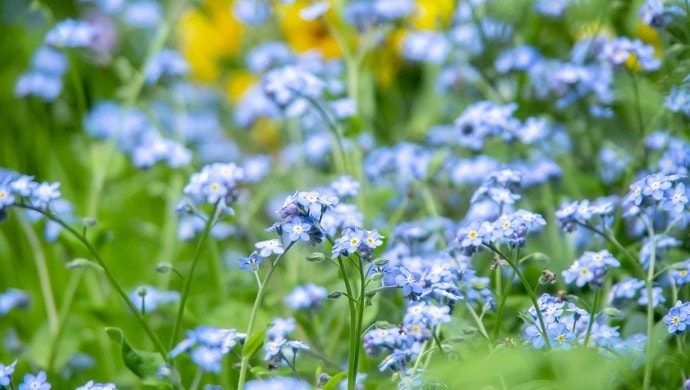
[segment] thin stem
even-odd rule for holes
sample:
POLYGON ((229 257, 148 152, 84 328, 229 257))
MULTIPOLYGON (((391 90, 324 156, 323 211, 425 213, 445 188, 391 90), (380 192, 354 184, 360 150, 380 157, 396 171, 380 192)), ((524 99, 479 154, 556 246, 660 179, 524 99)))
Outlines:
POLYGON ((296 379, 300 379, 300 377, 296 369, 294 362, 294 361, 295 360, 291 361, 281 354, 283 361, 285 361, 288 366, 291 370, 296 379))
POLYGON ((22 215, 19 220, 28 240, 33 253, 33 259, 38 272, 40 286, 48 319, 48 323, 51 337, 55 338, 58 333, 59 325, 59 318, 56 306, 49 275, 45 254, 42 249, 40 242, 35 232, 22 215))
POLYGON ((22 203, 20 203, 15 206, 36 211, 62 226, 68 232, 84 245, 91 254, 98 265, 102 268, 107 280, 125 302, 153 344, 157 351, 165 361, 168 361, 168 356, 165 348, 153 331, 137 308, 130 299, 127 294, 117 281, 107 265, 89 241, 72 227, 56 216, 47 210, 22 203))
MULTIPOLYGON (((274 272, 278 265, 294 244, 296 241, 292 241, 285 249, 285 251, 278 256, 274 262, 269 262, 270 266, 268 271, 260 285, 251 311, 246 333, 246 340, 250 339, 252 335, 256 318, 266 290, 267 284, 270 280, 274 272)), ((246 379, 246 375, 249 364, 250 356, 243 354, 241 362, 239 379, 237 389, 243 389, 246 379)))
POLYGON ((197 368, 197 370, 194 377, 189 389, 192 390, 196 390, 200 384, 202 377, 203 371, 200 369, 202 368, 197 368))
POLYGON ((343 278, 346 290, 349 295, 348 300, 350 320, 350 332, 348 357, 349 355, 348 364, 348 390, 354 390, 356 381, 356 368, 353 360, 356 353, 355 349, 357 348, 355 343, 359 343, 359 335, 356 334, 356 326, 357 319, 356 304, 350 283, 342 257, 338 255, 338 262, 343 278))
POLYGON ((355 381, 359 365, 359 358, 361 350, 362 331, 364 310, 366 297, 366 278, 364 272, 364 265, 359 258, 358 260, 359 264, 360 282, 360 286, 358 307, 358 311, 356 319, 355 335, 354 339, 354 361, 353 365, 354 369, 355 381))
POLYGON ((218 217, 220 206, 220 199, 214 206, 213 212, 205 224, 203 232, 198 242, 193 256, 192 263, 189 273, 185 281, 176 318, 171 337, 170 348, 172 349, 176 342, 180 329, 184 313, 186 302, 188 298, 194 273, 198 262, 203 245, 218 217))
POLYGON ((466 298, 464 301, 466 307, 471 315, 475 321, 478 327, 480 333, 485 339, 489 352, 493 352, 493 346, 490 338, 485 328, 481 319, 475 312, 473 308, 467 300, 466 298))
POLYGON ((504 254, 496 247, 490 243, 486 245, 486 246, 503 258, 511 267, 518 276, 523 286, 526 290, 533 304, 541 329, 539 330, 543 337, 546 345, 548 349, 552 349, 547 335, 545 323, 534 292, 528 281, 517 265, 512 262, 510 258, 509 258, 504 254))
POLYGON ((605 233, 604 231, 586 223, 583 223, 579 221, 575 221, 577 225, 581 226, 599 235, 607 241, 612 244, 623 253, 625 254, 633 265, 637 268, 639 272, 644 273, 644 271, 641 267, 637 258, 611 235, 605 233))
POLYGON ((653 344, 652 335, 654 324, 653 286, 656 250, 655 234, 651 222, 644 219, 646 225, 651 247, 650 250, 650 257, 647 276, 645 283, 647 294, 647 333, 646 356, 646 361, 643 384, 643 389, 649 389, 651 384, 653 365, 653 353, 652 348, 653 344))
POLYGON ((65 322, 69 314, 72 303, 83 274, 83 270, 75 270, 72 274, 68 285, 65 291, 59 313, 58 332, 53 341, 53 346, 50 354, 47 372, 52 372, 54 367, 57 353, 57 346, 63 336, 65 328, 65 322))
POLYGON ((595 293, 594 301, 591 307, 590 314, 589 322, 588 323, 584 341, 584 346, 587 347, 589 343, 591 332, 595 318, 596 312, 598 309, 601 293, 601 288, 598 288, 595 293))

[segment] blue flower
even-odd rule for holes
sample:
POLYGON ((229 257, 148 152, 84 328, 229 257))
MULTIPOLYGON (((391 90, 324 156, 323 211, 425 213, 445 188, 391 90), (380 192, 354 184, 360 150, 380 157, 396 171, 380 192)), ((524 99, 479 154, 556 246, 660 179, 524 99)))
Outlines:
POLYGON ((16 307, 27 307, 31 301, 29 295, 25 292, 21 290, 13 289, 9 289, 4 293, 0 294, 0 316, 7 314, 10 310, 16 307))
POLYGON ((244 390, 283 390, 287 389, 294 390, 310 390, 312 389, 311 385, 303 380, 289 377, 275 377, 265 380, 253 380, 246 383, 244 390))
POLYGON ((664 209, 673 213, 677 215, 681 214, 685 209, 685 207, 688 203, 688 199, 686 194, 685 185, 681 182, 676 185, 675 189, 669 191, 667 195, 664 199, 663 206, 664 209))
POLYGON ((146 83, 150 85, 155 84, 161 77, 169 77, 182 76, 188 73, 189 69, 189 66, 183 56, 179 52, 168 49, 164 49, 159 52, 151 61, 145 70, 145 75, 146 83))
POLYGON ((670 110, 670 111, 678 113, 679 112, 683 113, 687 116, 690 116, 690 88, 684 87, 679 88, 674 86, 666 97, 665 99, 664 106, 670 110))
POLYGON ((541 56, 535 48, 526 45, 522 45, 504 51, 499 55, 494 64, 494 66, 499 73, 507 73, 514 70, 527 70, 536 62, 541 59, 541 56))
POLYGON ((547 16, 559 18, 570 4, 570 0, 537 0, 534 4, 534 9, 539 13, 547 16))
POLYGON ((51 390, 51 384, 46 381, 46 374, 43 370, 36 375, 30 374, 26 374, 22 383, 18 385, 18 390, 51 390))
POLYGON ((231 351, 232 347, 236 345, 238 339, 246 338, 246 335, 237 333, 235 329, 225 329, 208 326, 200 326, 195 329, 187 332, 187 337, 175 346, 169 353, 170 358, 174 358, 183 353, 189 353, 193 362, 203 370, 209 372, 219 373, 221 368, 221 361, 223 356, 231 351))
POLYGON ((550 343, 553 348, 557 348, 565 350, 570 350, 576 337, 574 333, 572 333, 564 323, 552 323, 547 326, 547 334, 549 338, 550 343))
POLYGON ((132 1, 127 4, 122 12, 122 20, 128 25, 136 28, 151 29, 156 27, 163 16, 163 11, 161 6, 158 2, 151 0, 138 0, 136 1, 132 1))
POLYGON ((260 257, 266 257, 270 256, 274 254, 279 255, 284 253, 284 249, 280 240, 278 239, 272 239, 268 240, 262 241, 255 243, 255 247, 259 252, 260 257))
POLYGON ((56 25, 53 29, 49 31, 45 38, 46 45, 47 44, 54 47, 68 47, 72 48, 89 47, 98 34, 97 30, 91 23, 84 21, 76 21, 72 19, 67 19, 56 24, 56 25))
POLYGON ((285 319, 281 318, 275 318, 272 322, 271 327, 267 330, 266 334, 269 339, 273 339, 286 338, 287 334, 295 330, 296 327, 294 318, 289 318, 285 319))
POLYGON ((268 361, 276 358, 280 356, 283 345, 285 345, 286 341, 285 339, 276 337, 269 341, 264 344, 264 349, 265 353, 264 360, 268 361))
POLYGON ((467 226, 460 229, 457 234, 457 241, 463 254, 470 255, 475 253, 482 249, 485 238, 489 243, 493 237, 486 235, 488 223, 481 223, 474 221, 467 226))
POLYGON ((675 306, 671 308, 667 314, 662 318, 667 327, 668 332, 672 334, 682 334, 690 323, 690 303, 687 302, 685 303, 678 301, 675 306))
MULTIPOLYGON (((652 304, 655 308, 661 303, 665 302, 666 300, 663 295, 663 289, 660 287, 652 287, 652 304)), ((639 305, 644 306, 648 305, 648 294, 646 289, 640 289, 640 297, 637 301, 639 305)))
POLYGON ((331 183, 330 187, 335 193, 339 197, 355 197, 359 194, 360 183, 350 176, 348 175, 342 175, 335 180, 331 183))
POLYGON ((283 231, 288 234, 289 241, 298 241, 296 240, 309 241, 310 239, 309 232, 312 226, 311 224, 304 222, 298 217, 292 217, 291 221, 284 224, 283 227, 283 231))
POLYGON ((416 300, 422 293, 423 289, 423 282, 420 274, 415 272, 411 272, 403 268, 398 271, 400 272, 395 278, 395 282, 398 286, 403 288, 403 297, 408 298, 412 300, 416 300))
POLYGON ((299 11, 299 15, 303 20, 308 21, 312 21, 325 14, 330 8, 330 4, 327 2, 320 1, 322 2, 315 2, 299 11))
POLYGON ((29 197, 39 184, 34 181, 32 176, 23 175, 11 181, 10 185, 12 190, 19 196, 24 197, 29 197))
POLYGON ((115 384, 109 383, 97 383, 92 380, 81 386, 75 389, 78 390, 117 390, 115 384))
POLYGON ((253 272, 257 271, 262 261, 262 256, 255 251, 248 256, 250 257, 240 259, 240 269, 249 271, 253 272))
POLYGON ((67 57, 63 52, 47 46, 42 46, 37 49, 32 58, 32 62, 31 66, 33 71, 49 76, 60 77, 66 72, 68 65, 67 57))
POLYGON ((232 7, 233 14, 238 21, 250 25, 257 25, 262 23, 271 15, 271 7, 268 1, 262 0, 237 0, 232 7))
POLYGON ((190 352, 190 356, 193 362, 203 370, 207 372, 220 373, 221 369, 221 362, 223 354, 219 348, 215 348, 204 345, 200 345, 190 352))
POLYGON ((6 179, 0 181, 0 211, 4 208, 12 205, 15 203, 15 199, 14 192, 11 186, 12 182, 6 179))
POLYGON ((55 100, 62 90, 63 84, 61 78, 53 75, 32 71, 21 75, 16 84, 14 92, 16 96, 21 98, 29 96, 35 96, 40 97, 43 101, 50 102, 55 100))
POLYGON ((288 295, 284 298, 284 302, 293 310, 306 309, 317 309, 321 307, 328 294, 328 289, 311 283, 306 285, 297 287, 288 295))
POLYGON ((166 292, 160 291, 154 287, 150 286, 141 286, 133 289, 129 295, 131 301, 132 301, 139 311, 144 311, 151 312, 155 310, 159 304, 165 304, 179 301, 180 297, 180 293, 176 291, 170 291, 166 292))
POLYGON ((14 372, 14 371, 17 361, 15 360, 14 362, 8 365, 3 365, 5 364, 0 363, 0 386, 7 386, 9 385, 11 381, 11 377, 14 372))
POLYGON ((402 45, 402 53, 404 58, 415 61, 427 62, 435 64, 439 64, 443 63, 451 49, 450 44, 444 35, 440 33, 432 31, 415 31, 407 34, 403 40, 402 45))

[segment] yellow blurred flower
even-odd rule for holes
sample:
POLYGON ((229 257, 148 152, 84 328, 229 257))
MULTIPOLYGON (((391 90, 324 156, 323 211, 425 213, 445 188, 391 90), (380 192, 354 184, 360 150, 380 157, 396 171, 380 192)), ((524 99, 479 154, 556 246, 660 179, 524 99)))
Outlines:
MULTIPOLYGON (((657 30, 640 21, 637 26, 637 30, 636 34, 642 42, 648 45, 652 45, 654 48, 654 58, 661 58, 663 51, 657 30)), ((635 54, 633 52, 626 61, 626 66, 630 69, 636 72, 640 72, 642 68, 635 54)))
POLYGON ((191 66, 194 77, 201 81, 208 82, 216 81, 220 75, 219 63, 222 59, 236 54, 240 46, 244 26, 233 17, 231 7, 233 1, 225 0, 206 0, 200 8, 192 8, 184 12, 179 23, 179 37, 181 45, 181 51, 191 66))
MULTIPOLYGON (((306 21, 300 17, 299 11, 309 5, 310 1, 298 0, 292 4, 286 5, 277 5, 275 10, 279 13, 281 29, 285 37, 287 44, 295 51, 300 53, 315 49, 318 49, 327 59, 340 57, 342 53, 341 49, 337 41, 331 34, 321 18, 311 21, 306 21)), ((333 1, 331 0, 331 7, 323 17, 336 29, 339 24, 337 16, 333 8, 333 1)))
POLYGON ((411 23, 416 29, 429 30, 436 30, 445 29, 450 21, 452 15, 455 8, 455 2, 452 0, 416 0, 416 12, 411 18, 411 23))
POLYGON ((230 101, 235 104, 239 102, 247 90, 257 83, 257 77, 244 70, 236 70, 231 73, 225 89, 226 94, 230 101))

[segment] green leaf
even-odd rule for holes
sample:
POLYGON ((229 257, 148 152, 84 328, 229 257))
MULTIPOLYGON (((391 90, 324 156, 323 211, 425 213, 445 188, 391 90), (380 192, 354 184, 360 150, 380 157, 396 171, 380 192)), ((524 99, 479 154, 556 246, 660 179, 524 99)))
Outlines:
POLYGON ((323 387, 323 390, 330 390, 334 389, 337 384, 348 375, 346 370, 335 375, 329 379, 323 387))
POLYGON ((266 368, 262 366, 255 366, 250 369, 251 373, 258 377, 267 376, 271 375, 271 372, 266 368))
POLYGON ((87 269, 89 268, 94 269, 100 272, 103 272, 103 268, 98 264, 90 260, 83 258, 78 258, 66 263, 65 267, 70 270, 77 269, 87 269))
POLYGON ((266 331, 265 330, 256 333, 249 338, 246 342, 243 348, 242 353, 242 357, 250 357, 254 355, 258 349, 262 347, 264 340, 266 331))
POLYGON ((157 378, 157 371, 164 362, 160 354, 154 352, 138 350, 131 347, 125 338, 124 333, 120 328, 112 327, 104 329, 113 342, 121 346, 121 353, 124 364, 128 368, 141 379, 144 385, 161 389, 170 389, 171 385, 157 378))

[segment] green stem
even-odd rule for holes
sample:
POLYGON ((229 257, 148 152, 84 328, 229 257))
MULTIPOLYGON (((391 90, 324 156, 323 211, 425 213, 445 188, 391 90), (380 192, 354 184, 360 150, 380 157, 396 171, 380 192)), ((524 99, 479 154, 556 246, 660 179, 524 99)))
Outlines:
POLYGON ((59 326, 59 318, 56 306, 49 275, 46 259, 39 240, 35 232, 22 215, 19 220, 28 240, 34 256, 33 257, 38 273, 40 286, 48 319, 49 328, 51 337, 55 338, 58 332, 59 326))
POLYGON ((218 217, 220 210, 220 199, 214 206, 212 213, 205 223, 203 232, 198 242, 193 256, 192 263, 189 273, 185 281, 176 318, 171 337, 170 348, 173 348, 177 340, 183 318, 186 302, 188 298, 194 273, 199 260, 202 247, 218 217))
MULTIPOLYGON (((266 291, 266 288, 274 272, 278 265, 294 244, 296 242, 292 240, 283 253, 278 256, 274 262, 270 262, 270 266, 268 271, 262 282, 259 284, 259 288, 251 311, 246 333, 246 340, 249 340, 253 334, 254 327, 259 308, 263 300, 263 297, 266 291)), ((243 389, 246 378, 246 374, 251 356, 244 354, 243 353, 241 362, 239 379, 237 389, 243 389)))
POLYGON ((189 389, 192 390, 197 390, 200 384, 202 377, 203 371, 199 368, 198 367, 194 377, 189 389))
POLYGON ((29 205, 20 203, 15 205, 19 207, 36 211, 62 226, 67 231, 71 234, 86 247, 96 262, 103 270, 107 280, 125 302, 153 344, 157 351, 165 361, 168 361, 167 351, 146 321, 140 312, 130 299, 127 294, 117 281, 111 271, 95 249, 87 239, 73 228, 58 217, 47 210, 29 205))
POLYGON ((654 324, 653 286, 656 250, 655 234, 651 222, 645 220, 646 225, 651 247, 650 250, 650 257, 647 276, 645 283, 647 294, 647 332, 646 355, 646 360, 643 383, 643 389, 650 389, 653 366, 653 353, 652 349, 653 343, 652 336, 654 324))
POLYGON ((359 336, 355 334, 357 330, 356 327, 357 317, 356 304, 347 272, 341 256, 338 257, 338 262, 343 278, 348 297, 350 324, 350 330, 348 358, 348 390, 354 390, 356 381, 357 368, 354 363, 354 358, 356 354, 357 343, 359 342, 359 336))
POLYGON ((52 372, 54 367, 57 353, 57 346, 63 336, 65 328, 65 323, 69 314, 76 292, 83 275, 83 271, 79 270, 75 270, 72 274, 68 285, 63 297, 59 313, 58 333, 54 339, 52 348, 50 354, 47 372, 52 372))
POLYGON ((591 332, 595 318, 596 312, 598 308, 601 295, 601 288, 598 288, 595 293, 594 301, 591 308, 589 321, 588 323, 584 341, 584 346, 587 347, 589 343, 591 332))
POLYGON ((359 365, 359 358, 361 350, 363 319, 365 304, 365 300, 367 299, 366 292, 366 278, 364 272, 364 265, 360 259, 358 259, 359 265, 358 267, 360 276, 360 286, 358 307, 358 311, 356 319, 356 328, 354 340, 354 359, 353 367, 355 383, 359 365))
POLYGON ((587 223, 576 221, 577 224, 599 235, 607 241, 612 244, 623 253, 624 253, 631 263, 642 275, 644 271, 639 263, 639 260, 628 250, 621 244, 611 235, 607 234, 603 231, 587 223))
POLYGON ((492 244, 486 246, 503 258, 511 267, 520 280, 522 285, 526 290, 534 307, 541 328, 540 331, 547 347, 547 349, 551 349, 551 345, 547 335, 545 323, 534 292, 528 281, 517 265, 508 257, 492 244))
POLYGON ((493 346, 490 338, 485 328, 481 319, 476 313, 466 298, 464 301, 466 307, 476 323, 478 327, 480 333, 484 338, 487 344, 488 349, 490 353, 493 352, 493 346))

